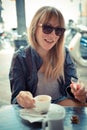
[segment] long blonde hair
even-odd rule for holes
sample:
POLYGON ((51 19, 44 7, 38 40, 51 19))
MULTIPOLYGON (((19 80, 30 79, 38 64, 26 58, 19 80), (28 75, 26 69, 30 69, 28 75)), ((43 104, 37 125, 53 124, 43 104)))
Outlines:
MULTIPOLYGON (((59 39, 53 48, 49 51, 48 60, 46 64, 45 74, 48 79, 49 77, 53 79, 55 79, 55 78, 60 80, 61 75, 62 76, 64 80, 64 53, 65 55, 64 50, 64 33, 59 39)), ((38 45, 36 38, 36 30, 38 26, 38 22, 39 24, 41 21, 42 25, 44 23, 48 23, 48 22, 52 17, 56 17, 56 19, 58 22, 60 27, 64 28, 65 26, 65 24, 64 19, 62 14, 59 10, 54 7, 47 6, 43 6, 45 7, 42 7, 37 11, 32 20, 31 23, 29 30, 29 41, 32 47, 36 49, 37 51, 38 45)))

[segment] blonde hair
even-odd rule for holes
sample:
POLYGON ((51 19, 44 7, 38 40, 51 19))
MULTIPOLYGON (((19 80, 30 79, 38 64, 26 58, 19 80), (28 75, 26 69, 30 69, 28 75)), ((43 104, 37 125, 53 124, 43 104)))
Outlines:
MULTIPOLYGON (((64 80, 64 53, 65 55, 64 50, 64 33, 59 39, 55 45, 49 52, 48 58, 45 69, 45 74, 48 79, 49 77, 53 79, 55 79, 55 78, 60 80, 61 75, 62 76, 64 80)), ((32 20, 31 23, 29 30, 29 41, 32 47, 36 49, 37 51, 38 45, 36 38, 36 32, 38 25, 38 23, 48 23, 49 20, 53 17, 55 17, 58 22, 60 27, 64 28, 65 26, 65 24, 63 16, 61 12, 54 7, 47 6, 43 6, 45 7, 42 7, 37 11, 32 20)))

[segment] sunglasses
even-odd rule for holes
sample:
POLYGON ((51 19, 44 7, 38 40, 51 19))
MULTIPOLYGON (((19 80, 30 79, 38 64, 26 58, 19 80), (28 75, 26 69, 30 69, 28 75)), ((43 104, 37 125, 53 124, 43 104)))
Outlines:
POLYGON ((40 24, 39 26, 43 27, 42 28, 43 33, 48 34, 52 33, 54 29, 55 31, 56 36, 60 36, 64 34, 65 30, 65 28, 58 27, 54 27, 50 25, 46 24, 40 24))

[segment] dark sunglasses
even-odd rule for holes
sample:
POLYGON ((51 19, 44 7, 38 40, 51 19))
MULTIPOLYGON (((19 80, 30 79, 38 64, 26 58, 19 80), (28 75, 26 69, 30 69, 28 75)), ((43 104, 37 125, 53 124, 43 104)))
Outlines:
POLYGON ((53 30, 55 30, 55 32, 56 36, 60 36, 64 34, 65 30, 65 28, 58 27, 54 27, 50 25, 46 24, 40 24, 39 26, 43 27, 42 28, 43 33, 48 34, 52 33, 53 30))

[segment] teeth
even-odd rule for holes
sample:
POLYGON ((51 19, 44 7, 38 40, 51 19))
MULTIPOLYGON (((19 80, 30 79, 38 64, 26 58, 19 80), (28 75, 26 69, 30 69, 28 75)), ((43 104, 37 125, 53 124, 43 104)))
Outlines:
POLYGON ((44 39, 48 42, 51 43, 54 41, 50 40, 44 39))

